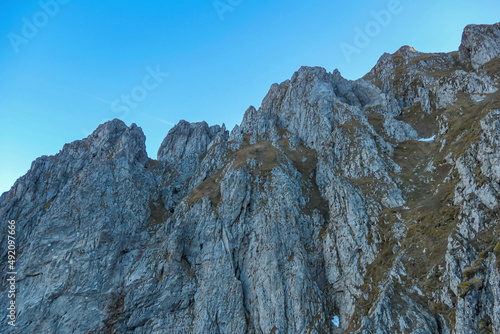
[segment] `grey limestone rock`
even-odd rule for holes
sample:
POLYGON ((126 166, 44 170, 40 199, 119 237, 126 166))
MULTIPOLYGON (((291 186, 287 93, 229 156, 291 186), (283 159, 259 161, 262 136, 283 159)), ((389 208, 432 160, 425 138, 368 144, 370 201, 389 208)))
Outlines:
MULTIPOLYGON (((500 184, 500 84, 497 71, 499 38, 498 26, 467 26, 459 52, 427 54, 406 46, 392 54, 385 54, 365 77, 353 82, 319 67, 302 67, 288 80, 272 86, 258 109, 251 106, 231 132, 222 126, 182 121, 169 131, 154 160, 147 157, 142 129, 114 120, 101 125, 87 138, 65 145, 57 155, 35 159, 29 172, 0 197, 0 215, 4 227, 8 220, 16 220, 17 265, 16 328, 2 323, 1 333, 413 333, 500 333, 500 184)), ((2 290, 6 290, 6 272, 1 272, 2 290)), ((0 309, 6 310, 9 300, 1 298, 0 309)), ((0 253, 3 260, 7 255, 5 247, 0 253)))
POLYGON ((489 61, 500 56, 500 22, 492 25, 469 25, 465 27, 459 51, 460 60, 464 63, 469 64, 476 70, 489 61))

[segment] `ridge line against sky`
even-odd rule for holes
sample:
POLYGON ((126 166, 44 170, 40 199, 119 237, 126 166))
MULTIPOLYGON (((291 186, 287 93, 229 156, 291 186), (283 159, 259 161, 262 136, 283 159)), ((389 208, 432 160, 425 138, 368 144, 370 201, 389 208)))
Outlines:
POLYGON ((348 79, 358 79, 368 72, 384 52, 392 53, 404 45, 410 45, 423 52, 448 52, 458 50, 463 29, 468 24, 491 24, 499 21, 500 3, 496 1, 403 0, 342 2, 321 0, 314 3, 258 0, 246 1, 236 0, 176 2, 151 1, 146 5, 133 2, 57 0, 25 1, 21 3, 9 0, 0 3, 0 132, 0 153, 3 158, 0 167, 0 193, 9 190, 17 178, 25 174, 34 159, 40 156, 57 154, 65 143, 84 138, 105 121, 118 117, 128 124, 135 123, 142 127, 147 139, 147 149, 150 157, 155 158, 157 149, 170 128, 180 120, 205 121, 211 125, 225 123, 228 129, 241 122, 244 112, 250 104, 258 107, 272 84, 287 80, 302 66, 322 66, 330 72, 337 68, 348 79))

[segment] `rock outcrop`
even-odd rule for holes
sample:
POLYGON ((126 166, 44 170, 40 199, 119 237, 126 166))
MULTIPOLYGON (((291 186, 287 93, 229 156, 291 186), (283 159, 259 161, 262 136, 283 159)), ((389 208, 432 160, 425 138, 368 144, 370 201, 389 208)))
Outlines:
POLYGON ((500 56, 500 23, 492 25, 470 25, 465 28, 462 39, 462 42, 459 49, 460 60, 465 64, 469 64, 476 70, 491 60, 500 56))
MULTIPOLYGON (((500 90, 500 24, 488 26, 467 26, 459 52, 427 54, 406 46, 392 54, 385 54, 365 77, 354 82, 318 67, 302 67, 287 81, 272 86, 259 109, 248 108, 241 124, 229 132, 223 127, 182 121, 168 133, 154 160, 147 157, 143 130, 116 120, 105 123, 85 139, 65 145, 58 155, 36 159, 29 172, 0 197, 0 215, 6 229, 7 220, 16 220, 16 327, 1 324, 3 333, 445 333, 500 333, 500 90)), ((1 274, 3 292, 7 292, 6 271, 1 274)), ((10 300, 2 298, 0 308, 6 310, 10 300)), ((0 256, 7 258, 6 247, 0 256)))

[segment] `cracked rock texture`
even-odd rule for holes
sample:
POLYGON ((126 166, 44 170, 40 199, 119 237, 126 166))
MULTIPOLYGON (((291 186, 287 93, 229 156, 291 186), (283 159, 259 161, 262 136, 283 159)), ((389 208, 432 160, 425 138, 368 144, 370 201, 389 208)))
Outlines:
MULTIPOLYGON (((406 46, 392 54, 384 54, 369 73, 357 81, 345 80, 337 70, 332 73, 317 67, 302 67, 287 81, 272 86, 259 109, 248 108, 241 124, 233 129, 183 121, 172 128, 161 145, 156 161, 147 156, 142 129, 116 119, 99 126, 88 138, 65 145, 58 155, 36 159, 28 173, 0 197, 0 215, 5 234, 8 219, 16 221, 17 264, 16 328, 2 323, 1 333, 427 333, 500 333, 500 90, 500 24, 466 26, 459 52, 428 54, 406 46), (340 328, 333 324, 335 315, 340 319, 340 328)), ((5 295, 7 287, 5 270, 0 284, 5 295)), ((8 298, 0 299, 0 309, 8 308, 8 298)), ((7 259, 6 246, 0 257, 7 259)))

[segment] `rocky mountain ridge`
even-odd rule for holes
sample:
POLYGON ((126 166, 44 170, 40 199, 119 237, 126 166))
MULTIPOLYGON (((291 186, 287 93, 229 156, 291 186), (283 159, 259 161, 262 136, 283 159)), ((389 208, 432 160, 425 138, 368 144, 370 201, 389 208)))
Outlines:
MULTIPOLYGON (((500 227, 499 223, 500 163, 500 24, 466 26, 458 52, 427 54, 406 46, 392 54, 384 54, 372 70, 360 80, 352 81, 318 67, 302 67, 287 81, 273 85, 258 110, 250 106, 241 123, 230 132, 223 127, 182 121, 169 131, 154 161, 147 156, 143 131, 116 119, 99 126, 90 137, 65 145, 58 155, 36 159, 29 172, 0 197, 0 217, 17 222, 17 325, 4 330, 13 333, 468 333, 500 333, 500 227), (340 328, 331 322, 338 316, 340 328)), ((0 307, 6 310, 9 300, 3 298, 0 307)))

